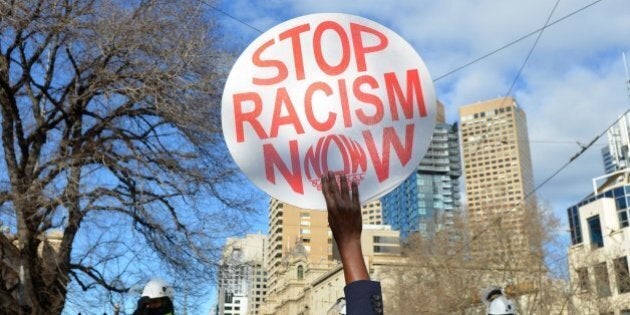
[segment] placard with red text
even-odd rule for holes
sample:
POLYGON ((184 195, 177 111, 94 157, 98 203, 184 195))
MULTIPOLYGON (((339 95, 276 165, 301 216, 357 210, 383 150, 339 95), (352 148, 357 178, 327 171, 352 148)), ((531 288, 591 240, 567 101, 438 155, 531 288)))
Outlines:
POLYGON ((284 202, 308 209, 325 209, 325 201, 322 195, 320 177, 328 171, 346 174, 350 179, 358 182, 362 202, 380 197, 404 181, 418 166, 429 145, 435 124, 436 99, 433 84, 425 65, 411 45, 391 30, 371 20, 351 15, 335 14, 314 14, 292 19, 274 27, 257 38, 240 56, 231 70, 225 86, 222 102, 222 121, 225 140, 236 163, 255 184, 270 195, 284 202))

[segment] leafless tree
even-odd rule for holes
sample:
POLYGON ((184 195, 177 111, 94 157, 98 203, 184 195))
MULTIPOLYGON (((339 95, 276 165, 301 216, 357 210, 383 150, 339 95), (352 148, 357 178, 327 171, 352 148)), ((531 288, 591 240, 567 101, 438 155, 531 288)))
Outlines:
POLYGON ((15 246, 18 257, 3 259, 3 275, 21 271, 21 285, 15 285, 15 277, 2 277, 0 288, 3 309, 10 314, 58 314, 63 310, 70 290, 126 293, 130 287, 159 272, 175 274, 191 288, 199 284, 208 284, 219 249, 218 240, 244 226, 249 199, 246 193, 238 191, 239 174, 230 162, 221 138, 219 97, 222 75, 227 67, 221 63, 224 53, 213 45, 213 24, 200 1, 125 0, 0 0, 0 100, 3 162, 0 168, 0 221, 11 230, 0 236, 3 256, 13 253, 5 247, 15 246))
POLYGON ((566 312, 569 296, 565 291, 565 282, 554 277, 544 261, 546 244, 553 240, 553 234, 558 222, 551 214, 547 207, 539 206, 522 210, 528 212, 524 219, 523 226, 529 227, 525 236, 529 239, 529 250, 526 255, 521 251, 522 247, 507 242, 514 233, 513 224, 504 225, 497 219, 483 237, 478 237, 478 231, 471 229, 464 216, 456 217, 453 225, 439 231, 429 238, 416 235, 406 241, 404 253, 407 258, 407 264, 393 269, 383 277, 396 278, 395 285, 384 288, 386 295, 394 299, 385 304, 390 314, 485 314, 485 308, 481 302, 481 293, 483 289, 492 285, 503 286, 518 304, 520 314, 558 314, 566 312), (472 253, 473 243, 481 240, 488 243, 496 254, 480 255, 472 253))

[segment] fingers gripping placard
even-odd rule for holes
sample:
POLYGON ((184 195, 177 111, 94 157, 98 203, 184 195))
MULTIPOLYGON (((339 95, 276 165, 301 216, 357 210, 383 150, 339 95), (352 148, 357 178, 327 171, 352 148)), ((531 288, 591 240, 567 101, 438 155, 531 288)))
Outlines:
POLYGON ((411 46, 397 34, 385 27, 368 19, 344 14, 313 14, 286 21, 261 35, 238 58, 227 80, 222 101, 222 121, 225 140, 235 161, 254 183, 270 195, 288 203, 305 208, 325 208, 325 201, 320 191, 321 187, 320 178, 329 171, 346 174, 349 179, 360 182, 359 188, 362 201, 374 199, 393 189, 415 170, 428 147, 435 123, 435 92, 428 72, 422 60, 411 46))

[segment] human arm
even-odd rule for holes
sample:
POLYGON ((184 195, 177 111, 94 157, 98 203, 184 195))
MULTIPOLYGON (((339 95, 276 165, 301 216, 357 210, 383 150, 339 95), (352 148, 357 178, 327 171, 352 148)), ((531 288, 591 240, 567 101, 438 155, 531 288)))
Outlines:
POLYGON ((334 175, 330 172, 322 177, 322 190, 327 203, 329 225, 338 247, 341 257, 346 285, 344 289, 346 300, 347 315, 383 314, 383 304, 380 283, 369 280, 369 275, 363 257, 361 246, 361 237, 362 227, 361 208, 357 183, 352 181, 350 189, 345 175, 340 175, 339 186, 334 175))
POLYGON ((340 175, 340 182, 338 186, 334 174, 329 172, 322 177, 322 190, 327 204, 329 225, 338 247, 340 253, 343 266, 345 282, 349 284, 355 281, 362 280, 369 280, 369 275, 363 257, 361 246, 362 218, 361 220, 361 207, 359 199, 358 186, 356 182, 352 182, 350 189, 345 175, 340 175))

